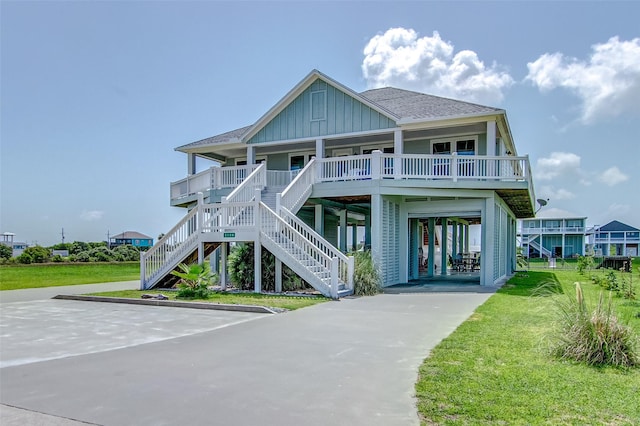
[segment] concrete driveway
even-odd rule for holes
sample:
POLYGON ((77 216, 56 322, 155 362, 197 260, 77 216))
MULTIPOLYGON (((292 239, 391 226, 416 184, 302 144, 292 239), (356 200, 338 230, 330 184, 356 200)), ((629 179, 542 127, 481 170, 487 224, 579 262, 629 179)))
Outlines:
POLYGON ((0 369, 1 424, 77 424, 76 421, 104 425, 241 425, 264 424, 293 425, 419 425, 413 396, 418 367, 434 346, 449 334, 489 297, 490 293, 457 293, 390 294, 330 302, 278 315, 247 314, 241 319, 233 312, 209 311, 161 307, 118 305, 116 314, 91 315, 108 304, 69 301, 21 302, 3 304, 3 327, 5 307, 11 310, 26 309, 32 313, 20 320, 17 316, 7 322, 9 326, 23 321, 38 342, 31 349, 32 357, 5 355, 4 346, 19 340, 11 332, 2 338, 2 361, 9 365, 0 369), (55 307, 68 313, 54 323, 43 309, 38 316, 38 306, 55 307), (49 357, 45 354, 57 345, 60 339, 70 348, 67 355, 49 357), (96 327, 104 329, 105 322, 115 327, 111 337, 96 335, 96 327), (51 323, 60 325, 55 333, 41 332, 51 323), (147 334, 159 333, 151 342, 140 339, 147 334), (142 323, 140 334, 130 331, 142 323), (91 342, 82 351, 82 341, 91 342))

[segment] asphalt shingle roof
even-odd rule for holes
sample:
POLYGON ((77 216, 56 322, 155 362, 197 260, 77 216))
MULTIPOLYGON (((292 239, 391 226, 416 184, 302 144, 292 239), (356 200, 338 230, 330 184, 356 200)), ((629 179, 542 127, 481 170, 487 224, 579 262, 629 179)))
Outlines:
POLYGON ((117 235, 111 236, 111 239, 152 239, 152 237, 143 234, 135 231, 126 231, 122 233, 117 235))
POLYGON ((401 120, 409 120, 432 119, 497 112, 502 110, 500 109, 426 94, 417 92, 389 87, 384 88, 374 89, 360 93, 361 96, 387 110, 397 117, 401 120))
POLYGON ((603 226, 598 229, 601 231, 609 232, 614 231, 639 231, 639 229, 625 224, 616 220, 614 220, 603 226))
MULTIPOLYGON (((487 113, 488 114, 503 111, 500 109, 471 103, 412 91, 389 87, 364 91, 359 95, 394 116, 396 120, 430 120, 435 119, 487 113)), ((239 140, 254 126, 250 125, 181 146, 175 149, 192 148, 196 147, 227 143, 234 140, 239 140)))

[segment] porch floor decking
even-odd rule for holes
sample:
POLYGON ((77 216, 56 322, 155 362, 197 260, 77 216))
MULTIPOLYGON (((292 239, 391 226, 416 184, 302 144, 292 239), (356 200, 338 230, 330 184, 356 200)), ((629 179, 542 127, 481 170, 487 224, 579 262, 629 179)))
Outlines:
POLYGON ((458 292, 481 293, 490 293, 495 291, 497 287, 489 286, 480 286, 480 272, 464 272, 448 271, 447 275, 436 275, 427 278, 426 273, 421 273, 418 279, 411 280, 407 283, 398 284, 384 288, 382 293, 391 294, 433 292, 458 292))

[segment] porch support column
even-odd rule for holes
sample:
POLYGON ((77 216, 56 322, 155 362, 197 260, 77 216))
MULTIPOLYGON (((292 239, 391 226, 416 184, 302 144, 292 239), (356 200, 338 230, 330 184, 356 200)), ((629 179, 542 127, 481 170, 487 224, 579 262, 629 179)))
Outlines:
POLYGON ((496 150, 496 124, 495 120, 491 120, 486 122, 487 128, 487 134, 486 138, 487 142, 487 156, 493 156, 497 155, 496 150))
POLYGON ((440 275, 447 275, 448 251, 448 218, 444 217, 441 220, 441 239, 440 243, 441 249, 441 270, 440 275))
POLYGON ((344 254, 347 250, 347 211, 348 210, 344 209, 339 212, 339 248, 344 254))
POLYGON ((259 240, 254 241, 254 293, 261 293, 262 289, 261 282, 262 269, 261 258, 262 248, 259 240))
POLYGON ((415 279, 419 278, 419 252, 418 248, 421 243, 421 239, 419 235, 419 223, 418 219, 410 219, 409 223, 411 228, 409 233, 410 237, 409 246, 409 255, 412 260, 409 264, 413 266, 409 274, 410 279, 415 279))
POLYGON ((470 225, 465 225, 464 228, 465 232, 464 233, 464 245, 465 249, 464 251, 465 253, 469 253, 470 251, 470 241, 469 243, 470 235, 470 225))
POLYGON ((358 229, 357 223, 353 223, 352 226, 352 243, 351 250, 353 251, 357 251, 358 247, 358 237, 357 233, 358 229))
POLYGON ((316 204, 314 207, 314 230, 319 234, 323 236, 324 236, 324 208, 322 204, 316 204))
POLYGON ((453 223, 452 221, 452 246, 451 253, 452 257, 455 257, 459 251, 458 250, 457 242, 458 238, 458 223, 454 221, 453 223))
POLYGON ((187 170, 188 175, 192 175, 196 174, 196 158, 195 154, 191 153, 187 153, 187 164, 188 172, 187 170))
POLYGON ((215 273, 219 273, 220 252, 220 251, 221 250, 217 249, 210 255, 210 270, 215 273))
POLYGON ((277 293, 281 293, 282 291, 282 263, 280 259, 276 258, 275 261, 275 292, 277 293))
MULTIPOLYGON (((403 154, 403 135, 402 130, 396 129, 398 130, 394 130, 394 154, 403 154)), ((394 179, 400 179, 402 172, 402 161, 396 159, 394 163, 394 179)))
POLYGON ((325 140, 323 139, 316 139, 316 151, 315 155, 316 159, 320 159, 324 158, 325 146, 325 140))
MULTIPOLYGON (((382 235, 382 196, 379 194, 371 194, 370 236, 371 240, 371 250, 372 258, 376 267, 381 269, 382 267, 383 256, 382 235)), ((385 283, 386 277, 382 276, 383 286, 385 283)))
POLYGON ((495 220, 495 209, 493 196, 485 199, 485 205, 482 212, 481 223, 482 223, 481 240, 480 275, 480 284, 483 286, 492 286, 494 283, 493 274, 494 276, 494 252, 493 250, 496 243, 494 236, 495 220))
POLYGON ((460 223, 456 226, 458 226, 458 252, 462 253, 462 252, 466 251, 464 249, 464 233, 465 225, 461 223, 460 223))
POLYGON ((371 246, 371 213, 367 214, 365 214, 365 225, 364 223, 365 231, 364 241, 365 249, 372 247, 371 246))
POLYGON ((247 148, 247 165, 250 165, 255 164, 255 147, 252 145, 248 145, 247 148))
POLYGON ((220 280, 221 289, 225 290, 227 285, 227 243, 222 241, 220 248, 220 276, 219 274, 220 280))
POLYGON ((434 277, 435 243, 435 218, 431 217, 428 220, 428 253, 427 276, 429 277, 434 277))

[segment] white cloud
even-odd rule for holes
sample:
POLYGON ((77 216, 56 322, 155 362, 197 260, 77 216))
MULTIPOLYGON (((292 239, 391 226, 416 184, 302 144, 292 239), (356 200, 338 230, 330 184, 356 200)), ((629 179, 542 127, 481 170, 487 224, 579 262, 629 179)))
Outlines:
POLYGON ((581 175, 580 165, 581 157, 573 153, 559 152, 552 152, 548 158, 539 158, 536 165, 534 175, 536 179, 541 181, 552 180, 559 177, 574 174, 581 175))
POLYGON ((488 103, 498 103, 504 98, 503 91, 513 84, 513 79, 507 72, 501 71, 495 63, 487 67, 474 51, 464 50, 455 53, 453 44, 442 40, 438 32, 434 31, 433 36, 418 37, 416 31, 399 27, 390 29, 370 39, 363 52, 365 56, 362 65, 363 74, 369 87, 373 88, 377 87, 392 86, 475 102, 488 103))
POLYGON ((576 196, 575 194, 563 188, 556 189, 552 186, 541 186, 537 192, 540 198, 552 200, 567 200, 575 198, 576 196))
POLYGON ((604 171, 599 177, 600 181, 604 182, 607 186, 613 186, 617 184, 625 181, 629 179, 629 176, 628 176, 618 169, 618 167, 614 166, 604 171))
POLYGON ((640 46, 640 38, 621 42, 618 37, 612 37, 606 43, 593 45, 591 55, 588 61, 582 61, 576 58, 566 57, 561 53, 544 54, 535 61, 527 64, 529 73, 526 79, 531 81, 542 91, 548 91, 558 88, 568 89, 581 99, 582 121, 588 123, 604 116, 617 116, 627 112, 640 112, 640 46))
POLYGON ((95 221, 99 220, 103 217, 104 213, 103 211, 95 210, 88 211, 84 209, 80 215, 80 218, 85 221, 95 221))

